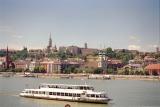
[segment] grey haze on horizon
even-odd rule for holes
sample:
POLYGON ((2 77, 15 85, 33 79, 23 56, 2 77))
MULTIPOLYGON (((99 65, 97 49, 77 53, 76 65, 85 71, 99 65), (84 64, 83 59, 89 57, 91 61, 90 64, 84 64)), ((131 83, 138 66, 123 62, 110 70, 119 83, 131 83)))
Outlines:
POLYGON ((84 43, 87 42, 89 47, 94 48, 98 48, 111 47, 114 49, 120 48, 131 49, 136 49, 142 51, 155 51, 155 48, 160 45, 160 0, 0 0, 0 48, 6 48, 7 44, 11 48, 18 49, 22 49, 24 45, 30 48, 39 48, 43 49, 47 46, 50 32, 52 33, 53 45, 62 46, 66 46, 75 45, 83 48, 84 43))

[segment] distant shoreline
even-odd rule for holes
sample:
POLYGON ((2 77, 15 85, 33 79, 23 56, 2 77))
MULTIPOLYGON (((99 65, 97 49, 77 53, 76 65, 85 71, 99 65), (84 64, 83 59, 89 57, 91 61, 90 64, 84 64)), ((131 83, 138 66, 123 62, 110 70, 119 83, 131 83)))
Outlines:
MULTIPOLYGON (((47 74, 39 73, 30 73, 36 78, 46 78, 61 79, 59 78, 68 79, 90 79, 105 80, 147 80, 156 81, 160 81, 160 76, 143 75, 112 75, 108 74, 110 75, 100 74, 49 74, 45 73, 47 74)), ((10 76, 17 77, 23 77, 25 76, 24 73, 19 73, 5 72, 1 72, 0 75, 0 77, 12 77, 10 76)))

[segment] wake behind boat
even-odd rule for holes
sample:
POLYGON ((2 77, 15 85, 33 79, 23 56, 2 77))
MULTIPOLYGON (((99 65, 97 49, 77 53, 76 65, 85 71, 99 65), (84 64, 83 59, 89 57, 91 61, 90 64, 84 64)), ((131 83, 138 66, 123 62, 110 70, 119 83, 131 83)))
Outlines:
POLYGON ((20 96, 25 97, 38 98, 45 99, 62 100, 70 101, 83 102, 94 103, 98 103, 107 104, 110 99, 107 96, 105 92, 96 92, 92 86, 88 85, 77 85, 61 84, 42 84, 36 89, 26 89, 20 93, 20 96))

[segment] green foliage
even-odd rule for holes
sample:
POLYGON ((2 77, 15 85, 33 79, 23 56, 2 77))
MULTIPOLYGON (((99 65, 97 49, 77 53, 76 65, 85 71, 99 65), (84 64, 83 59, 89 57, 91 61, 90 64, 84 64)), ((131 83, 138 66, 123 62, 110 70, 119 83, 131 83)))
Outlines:
POLYGON ((27 48, 24 47, 24 49, 20 51, 18 51, 15 55, 14 53, 11 57, 13 61, 19 59, 23 60, 27 58, 28 57, 28 53, 27 48))
POLYGON ((61 51, 59 51, 58 54, 58 58, 63 60, 67 59, 67 56, 65 52, 61 51))
POLYGON ((104 51, 107 56, 111 58, 113 58, 117 55, 116 54, 112 49, 113 48, 109 47, 104 50, 104 51))
POLYGON ((107 74, 113 74, 114 73, 114 69, 112 68, 107 68, 107 74))
POLYGON ((14 72, 23 72, 23 69, 21 68, 16 68, 15 67, 14 72))
POLYGON ((93 56, 97 56, 98 55, 98 51, 94 51, 96 52, 93 52, 93 56))
POLYGON ((119 69, 117 73, 117 74, 124 75, 146 75, 146 73, 143 68, 132 69, 128 67, 120 69, 119 69))
POLYGON ((40 66, 37 66, 35 67, 33 72, 36 73, 46 73, 46 71, 44 67, 40 66))
POLYGON ((0 51, 0 57, 4 57, 6 54, 4 51, 0 51))
POLYGON ((103 69, 101 68, 96 68, 93 73, 96 74, 102 74, 103 73, 103 69))
POLYGON ((90 73, 89 74, 92 73, 93 73, 94 69, 93 67, 86 67, 82 68, 79 69, 81 69, 81 73, 88 73, 86 74, 90 73))
POLYGON ((74 73, 76 69, 76 67, 71 65, 72 66, 65 67, 64 69, 64 73, 67 74, 74 73))
POLYGON ((58 58, 58 54, 59 53, 56 52, 48 54, 48 58, 49 58, 53 59, 58 58))
POLYGON ((0 72, 6 72, 6 69, 4 68, 0 68, 0 72))
POLYGON ((116 58, 122 60, 123 63, 126 64, 128 63, 128 61, 134 58, 133 54, 126 52, 119 52, 117 53, 116 54, 116 58))

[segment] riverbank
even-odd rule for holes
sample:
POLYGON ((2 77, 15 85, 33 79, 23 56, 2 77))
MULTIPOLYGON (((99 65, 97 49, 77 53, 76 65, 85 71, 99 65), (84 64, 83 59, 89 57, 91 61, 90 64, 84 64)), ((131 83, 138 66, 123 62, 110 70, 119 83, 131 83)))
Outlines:
POLYGON ((27 76, 23 73, 19 73, 5 72, 1 72, 0 75, 2 77, 12 77, 10 76, 19 77, 28 77, 43 78, 50 78, 57 79, 61 78, 66 79, 73 79, 71 78, 76 79, 102 79, 107 80, 105 79, 110 80, 110 79, 113 80, 151 80, 160 81, 160 76, 140 75, 106 75, 102 74, 104 75, 100 74, 54 74, 38 73, 31 73, 31 74, 27 76))

